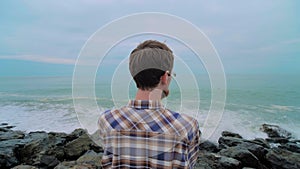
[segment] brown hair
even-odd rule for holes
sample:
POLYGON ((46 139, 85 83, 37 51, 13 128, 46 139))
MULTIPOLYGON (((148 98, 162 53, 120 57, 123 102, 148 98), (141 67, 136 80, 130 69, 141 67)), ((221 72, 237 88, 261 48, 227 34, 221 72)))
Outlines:
MULTIPOLYGON (((141 71, 140 70, 137 74, 133 74, 133 77, 136 84, 137 88, 144 90, 150 90, 154 88, 159 84, 161 76, 163 76, 165 72, 165 71, 160 69, 154 68, 148 68, 141 71)), ((173 57, 172 53, 173 53, 171 49, 165 44, 155 40, 146 40, 137 46, 131 53, 131 57, 137 57, 133 55, 137 52, 143 52, 143 56, 148 54, 153 55, 159 57, 158 55, 164 56, 166 57, 168 56, 172 56, 172 58, 168 61, 173 62, 173 57), (170 53, 171 54, 165 55, 164 52, 166 52, 166 51, 170 53), (153 49, 153 51, 149 53, 150 52, 145 52, 150 50, 153 49)), ((158 62, 163 62, 163 60, 158 60, 158 62)), ((172 65, 173 65, 173 63, 169 63, 172 65)))
POLYGON ((171 49, 165 44, 155 40, 147 40, 143 42, 136 47, 131 53, 132 55, 133 53, 146 48, 155 48, 165 50, 169 52, 173 53, 171 49))

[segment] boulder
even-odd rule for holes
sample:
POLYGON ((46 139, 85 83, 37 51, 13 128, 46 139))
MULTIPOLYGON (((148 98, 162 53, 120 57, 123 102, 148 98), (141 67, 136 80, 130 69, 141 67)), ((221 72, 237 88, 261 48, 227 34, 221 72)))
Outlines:
POLYGON ((90 164, 79 164, 75 161, 65 161, 61 163, 54 168, 55 169, 71 169, 69 168, 74 169, 98 169, 98 168, 93 166, 90 164))
POLYGON ((286 130, 282 128, 277 125, 265 124, 263 124, 260 128, 261 131, 265 132, 268 136, 268 137, 273 138, 281 138, 290 139, 292 136, 292 134, 286 130))
POLYGON ((242 166, 245 167, 251 167, 259 169, 263 167, 258 158, 252 153, 248 150, 237 146, 233 147, 228 147, 227 149, 223 149, 218 153, 224 156, 230 157, 238 160, 242 162, 242 166))
POLYGON ((49 145, 47 139, 48 141, 48 134, 45 132, 31 132, 33 133, 29 133, 29 135, 25 137, 25 138, 30 141, 24 145, 25 146, 19 148, 18 151, 18 156, 21 162, 27 164, 32 165, 36 165, 39 163, 40 157, 40 155, 41 151, 44 155, 49 145))
POLYGON ((19 165, 12 168, 13 169, 39 169, 37 167, 29 165, 19 165))
POLYGON ((268 150, 264 147, 260 145, 248 142, 243 142, 243 143, 238 145, 237 147, 241 148, 242 149, 246 149, 248 150, 258 158, 261 162, 265 161, 265 156, 268 152, 268 150))
POLYGON ((224 137, 220 137, 218 141, 219 145, 219 146, 221 149, 224 148, 229 147, 236 146, 243 143, 246 140, 239 138, 234 137, 222 136, 224 137))
POLYGON ((79 128, 80 129, 76 129, 71 133, 66 136, 66 139, 68 142, 76 139, 85 134, 87 134, 86 130, 79 128))
POLYGON ((226 169, 241 169, 242 167, 241 162, 235 159, 217 154, 213 153, 204 153, 200 155, 200 157, 194 167, 194 169, 221 169, 219 168, 226 169))
POLYGON ((18 158, 17 157, 17 150, 19 147, 24 145, 26 143, 22 143, 22 140, 20 139, 11 139, 13 140, 9 140, 1 141, 0 148, 0 168, 10 168, 19 164, 20 162, 18 158))
POLYGON ((296 143, 290 142, 289 142, 285 144, 282 144, 278 147, 281 148, 294 152, 299 153, 300 153, 300 145, 296 143))
POLYGON ((260 138, 256 138, 253 140, 247 140, 247 142, 248 142, 260 145, 264 147, 269 149, 270 148, 271 148, 269 143, 264 139, 260 138))
POLYGON ((53 169, 71 169, 69 168, 75 169, 74 165, 75 166, 76 165, 76 161, 64 161, 60 163, 53 169))
POLYGON ((236 133, 231 132, 227 131, 223 131, 221 135, 224 137, 229 137, 242 138, 242 136, 236 133))
POLYGON ((300 167, 300 154, 283 149, 279 148, 272 148, 266 155, 266 159, 269 163, 271 168, 274 169, 299 169, 300 167))
POLYGON ((77 163, 80 164, 89 164, 95 167, 96 168, 100 168, 101 166, 102 155, 104 154, 100 153, 97 153, 92 150, 87 151, 84 155, 83 155, 76 160, 77 163))
POLYGON ((64 148, 64 151, 67 159, 75 160, 76 159, 85 153, 85 152, 89 150, 91 145, 93 144, 93 141, 89 138, 88 134, 85 133, 78 138, 66 144, 64 148))
POLYGON ((49 168, 54 168, 57 164, 58 166, 59 162, 58 159, 54 156, 46 155, 42 155, 40 159, 39 166, 49 168))
POLYGON ((205 141, 201 143, 200 143, 199 147, 199 151, 213 152, 215 153, 219 151, 219 149, 217 145, 209 141, 205 141))
POLYGON ((53 167, 59 163, 59 160, 63 160, 64 158, 64 154, 63 147, 66 141, 64 137, 61 137, 65 135, 63 134, 58 134, 60 133, 55 134, 51 133, 49 134, 45 132, 31 132, 26 136, 24 140, 27 140, 27 143, 23 146, 19 148, 18 149, 18 158, 21 162, 26 164, 33 165, 41 167, 49 166, 53 167))
POLYGON ((2 130, 0 130, 0 141, 15 139, 23 139, 25 135, 26 134, 21 131, 16 131, 5 129, 2 130))

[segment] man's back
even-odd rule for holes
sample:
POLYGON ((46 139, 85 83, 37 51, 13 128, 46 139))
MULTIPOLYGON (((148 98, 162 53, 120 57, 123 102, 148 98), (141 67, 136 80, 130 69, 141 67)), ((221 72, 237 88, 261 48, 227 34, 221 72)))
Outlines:
POLYGON ((132 100, 124 107, 103 113, 99 120, 100 135, 104 146, 104 152, 102 160, 102 164, 104 168, 192 168, 197 158, 197 153, 199 142, 199 127, 197 121, 191 117, 174 112, 164 108, 159 101, 145 100, 132 100))

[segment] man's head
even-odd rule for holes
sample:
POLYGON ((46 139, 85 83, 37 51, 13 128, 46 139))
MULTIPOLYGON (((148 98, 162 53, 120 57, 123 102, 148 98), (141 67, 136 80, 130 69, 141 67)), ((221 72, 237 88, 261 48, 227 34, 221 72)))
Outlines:
POLYGON ((174 58, 172 51, 166 44, 153 40, 147 40, 140 44, 132 51, 130 55, 129 66, 130 72, 134 79, 138 88, 142 90, 151 90, 158 86, 165 75, 172 71, 173 68, 174 58))

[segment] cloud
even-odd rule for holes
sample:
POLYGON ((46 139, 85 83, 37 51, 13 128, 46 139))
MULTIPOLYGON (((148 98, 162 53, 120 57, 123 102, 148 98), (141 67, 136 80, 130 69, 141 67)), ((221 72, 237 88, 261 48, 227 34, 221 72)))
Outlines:
POLYGON ((291 39, 283 41, 280 43, 287 44, 300 44, 300 38, 296 38, 298 39, 291 39))
POLYGON ((46 63, 57 64, 64 64, 71 65, 75 64, 76 60, 73 59, 61 58, 54 57, 48 56, 30 55, 17 55, 13 56, 0 56, 0 59, 5 59, 22 60, 38 62, 46 63))

